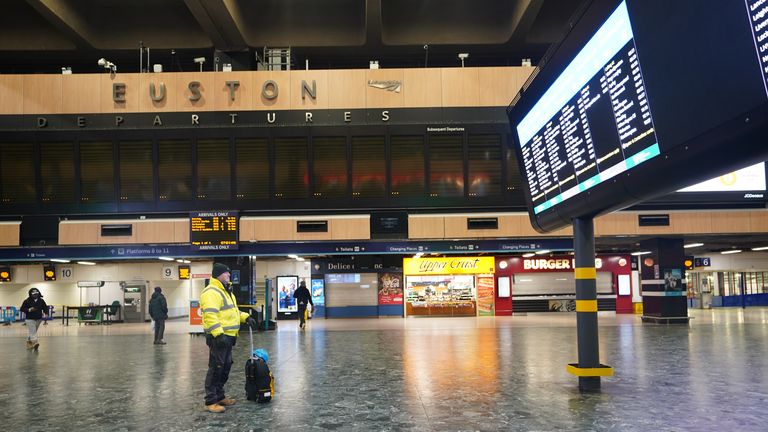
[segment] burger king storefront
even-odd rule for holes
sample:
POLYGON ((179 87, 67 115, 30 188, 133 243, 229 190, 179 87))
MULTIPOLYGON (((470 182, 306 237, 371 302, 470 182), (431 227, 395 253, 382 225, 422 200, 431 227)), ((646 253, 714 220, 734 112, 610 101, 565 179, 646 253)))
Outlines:
POLYGON ((405 278, 405 316, 494 316, 494 294, 495 288, 494 279, 495 261, 493 257, 466 257, 414 258, 404 258, 403 271, 405 278))
MULTIPOLYGON (((535 257, 525 258, 518 256, 496 256, 496 287, 495 306, 497 315, 509 315, 513 313, 536 312, 575 312, 575 288, 573 256, 565 256, 535 257)), ((615 311, 619 313, 633 313, 632 294, 632 269, 630 256, 620 255, 601 255, 596 258, 598 311, 615 311)))

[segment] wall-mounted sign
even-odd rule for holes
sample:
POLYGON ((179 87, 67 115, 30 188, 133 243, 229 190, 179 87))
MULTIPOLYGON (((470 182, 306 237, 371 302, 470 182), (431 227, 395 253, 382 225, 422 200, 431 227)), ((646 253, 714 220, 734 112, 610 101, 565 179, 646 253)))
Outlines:
POLYGON ((101 287, 104 285, 104 281, 78 281, 77 283, 78 287, 82 288, 86 288, 101 287))
POLYGON ((447 258, 405 258, 403 266, 404 274, 409 275, 433 275, 456 274, 482 274, 495 272, 495 259, 492 257, 449 257, 447 258))
POLYGON ((178 278, 181 280, 186 280, 190 279, 190 266, 178 266, 178 278))
POLYGON ((701 257, 699 258, 694 258, 694 267, 710 267, 711 265, 711 258, 707 257, 701 257))
POLYGON ((52 266, 44 266, 43 268, 43 272, 44 280, 47 281, 56 281, 56 271, 55 267, 51 265, 52 266))
POLYGON ((57 266, 58 274, 58 280, 61 281, 70 281, 74 280, 74 268, 71 266, 59 266, 58 268, 57 266))
POLYGON ((11 282, 12 280, 12 276, 10 267, 0 267, 0 282, 11 282))
POLYGON ((207 211, 205 212, 192 212, 190 216, 190 241, 193 250, 234 250, 238 249, 239 241, 239 227, 238 212, 234 211, 207 211))
POLYGON ((174 280, 176 275, 173 266, 163 266, 162 273, 162 279, 169 280, 174 280))

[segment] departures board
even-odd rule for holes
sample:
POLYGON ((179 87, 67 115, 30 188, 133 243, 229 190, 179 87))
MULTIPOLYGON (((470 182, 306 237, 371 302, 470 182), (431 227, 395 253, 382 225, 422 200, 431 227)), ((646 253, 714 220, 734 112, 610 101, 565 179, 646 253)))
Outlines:
POLYGON ((585 7, 569 33, 545 55, 537 71, 508 109, 520 171, 524 174, 531 223, 542 233, 561 228, 577 217, 593 217, 670 192, 767 158, 768 60, 768 1, 741 0, 705 2, 690 0, 595 0, 585 7))

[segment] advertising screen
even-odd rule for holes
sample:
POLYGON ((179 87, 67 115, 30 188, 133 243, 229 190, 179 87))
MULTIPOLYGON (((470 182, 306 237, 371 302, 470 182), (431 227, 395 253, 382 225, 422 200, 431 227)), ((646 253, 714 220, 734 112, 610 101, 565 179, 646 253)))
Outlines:
POLYGON ((295 312, 299 310, 294 297, 295 290, 298 286, 298 276, 278 276, 276 279, 277 294, 278 302, 278 312, 295 312))
POLYGON ((760 163, 732 172, 728 173, 680 190, 677 192, 733 192, 756 191, 766 191, 766 176, 764 163, 760 163))
POLYGON ((324 306, 325 302, 324 279, 311 279, 311 293, 314 306, 324 306))
POLYGON ((568 225, 574 217, 598 216, 724 173, 765 159, 768 149, 761 140, 768 128, 768 85, 768 56, 763 54, 768 33, 768 3, 760 1, 701 2, 693 0, 666 1, 662 0, 595 0, 590 3, 566 37, 548 53, 508 110, 520 168, 525 180, 527 202, 534 227, 540 231, 550 231, 568 225))

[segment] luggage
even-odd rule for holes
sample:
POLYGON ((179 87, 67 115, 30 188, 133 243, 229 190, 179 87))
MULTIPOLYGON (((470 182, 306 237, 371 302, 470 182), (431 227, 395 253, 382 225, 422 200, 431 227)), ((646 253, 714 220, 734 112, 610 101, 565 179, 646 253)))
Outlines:
POLYGON ((253 331, 249 327, 251 354, 245 365, 245 388, 247 399, 253 401, 260 403, 266 403, 270 401, 274 394, 274 378, 268 366, 268 355, 264 349, 253 350, 253 331))

